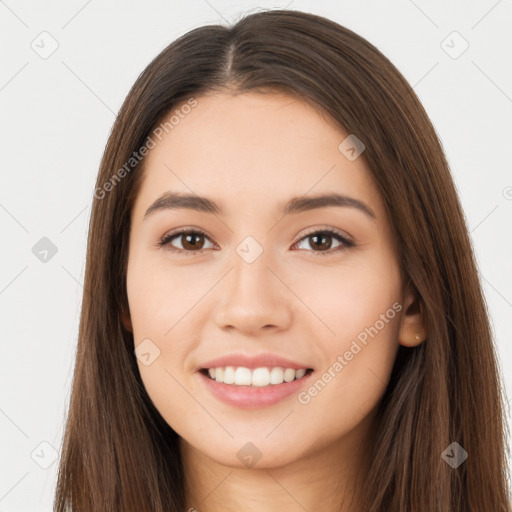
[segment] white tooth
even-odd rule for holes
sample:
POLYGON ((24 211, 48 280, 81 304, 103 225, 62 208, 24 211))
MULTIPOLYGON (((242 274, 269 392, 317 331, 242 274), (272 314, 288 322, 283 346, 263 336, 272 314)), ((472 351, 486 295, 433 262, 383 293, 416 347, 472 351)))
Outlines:
POLYGON ((218 382, 223 382, 223 368, 220 367, 215 369, 215 380, 218 382))
POLYGON ((211 368, 207 370, 209 371, 208 372, 211 378, 214 379, 215 379, 215 368, 211 368))
POLYGON ((232 366, 226 366, 224 370, 224 375, 223 382, 226 384, 234 384, 235 382, 235 368, 232 366))
POLYGON ((290 368, 287 368, 284 372, 284 381, 286 382, 290 382, 294 380, 295 376, 295 370, 290 368))
POLYGON ((252 379, 252 373, 250 369, 243 367, 238 367, 235 372, 235 384, 238 385, 251 385, 252 379))
POLYGON ((252 377, 252 385, 259 387, 268 386, 270 381, 270 374, 268 368, 264 367, 260 367, 262 368, 257 368, 253 370, 252 377))
POLYGON ((305 369, 301 369, 296 371, 296 379, 300 379, 301 378, 305 375, 306 371, 305 369))
POLYGON ((273 385, 279 384, 283 383, 283 369, 279 367, 274 367, 270 372, 270 383, 273 385))

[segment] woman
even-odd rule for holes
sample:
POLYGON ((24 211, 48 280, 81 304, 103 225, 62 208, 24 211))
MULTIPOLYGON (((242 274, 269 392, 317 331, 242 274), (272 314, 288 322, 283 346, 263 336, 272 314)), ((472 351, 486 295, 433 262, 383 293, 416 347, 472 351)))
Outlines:
POLYGON ((503 398, 487 313, 464 217, 442 148, 434 129, 413 90, 387 58, 360 36, 325 18, 296 11, 273 10, 248 15, 231 27, 207 26, 190 31, 161 52, 139 77, 122 106, 107 145, 98 175, 89 234, 85 283, 76 366, 55 502, 57 511, 136 511, 305 510, 389 512, 510 511, 506 478, 503 398))

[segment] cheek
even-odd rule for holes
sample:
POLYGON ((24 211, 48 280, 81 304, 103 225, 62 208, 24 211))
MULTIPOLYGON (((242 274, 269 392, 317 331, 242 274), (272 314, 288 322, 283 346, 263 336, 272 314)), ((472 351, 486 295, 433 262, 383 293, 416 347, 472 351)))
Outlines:
POLYGON ((138 367, 143 384, 149 397, 168 423, 173 424, 181 417, 194 418, 194 413, 189 395, 183 390, 180 365, 191 345, 185 343, 180 343, 179 339, 187 339, 182 327, 186 324, 186 313, 191 310, 194 297, 185 283, 181 283, 177 272, 164 272, 156 265, 145 265, 129 267, 127 283, 130 312, 133 327, 134 349, 136 354, 138 367))
POLYGON ((190 312, 201 296, 201 291, 204 286, 194 281, 190 273, 181 271, 177 268, 169 268, 159 262, 148 262, 144 264, 135 263, 128 269, 127 286, 129 304, 134 333, 135 342, 142 337, 152 335, 162 339, 170 338, 173 327, 190 312))
POLYGON ((137 355, 137 362, 143 383, 149 395, 157 407, 169 408, 173 416, 184 412, 186 403, 190 408, 190 399, 179 384, 183 382, 183 366, 188 354, 195 345, 197 337, 197 323, 192 320, 201 297, 212 287, 212 283, 202 283, 194 281, 193 275, 178 268, 170 268, 165 263, 144 261, 136 262, 134 258, 128 268, 127 288, 131 319, 133 328, 134 348, 137 355), (149 357, 141 355, 150 353, 149 357))
POLYGON ((300 281, 302 295, 309 289, 307 304, 322 322, 317 322, 316 345, 321 349, 323 366, 318 373, 316 382, 299 397, 299 404, 319 410, 329 410, 331 425, 350 423, 355 426, 377 403, 387 386, 398 348, 398 336, 400 317, 403 306, 401 302, 401 282, 398 268, 392 260, 379 259, 361 267, 330 269, 324 274, 317 272, 313 282, 300 281))
POLYGON ((328 346, 330 350, 348 350, 352 341, 358 341, 361 346, 369 346, 371 340, 378 340, 383 348, 390 341, 396 340, 398 332, 398 319, 402 306, 399 301, 400 297, 399 289, 395 287, 393 283, 383 280, 374 286, 364 287, 355 282, 353 287, 347 281, 339 294, 324 309, 334 335, 325 338, 330 341, 328 346))
POLYGON ((312 315, 308 315, 311 325, 316 324, 318 336, 329 353, 342 349, 346 342, 359 337, 363 342, 368 329, 376 327, 381 335, 380 339, 392 336, 396 329, 396 319, 401 308, 401 280, 399 270, 395 260, 381 253, 376 253, 363 256, 357 255, 338 264, 323 267, 319 266, 312 271, 306 268, 293 269, 288 279, 293 285, 293 290, 306 304, 312 315), (292 281, 293 273, 295 277, 292 281))
POLYGON ((400 310, 400 305, 397 301, 392 302, 387 290, 382 290, 382 293, 371 296, 348 295, 334 307, 329 318, 330 324, 337 335, 323 335, 316 343, 322 348, 324 364, 319 368, 315 379, 297 397, 299 416, 305 423, 304 428, 320 433, 315 434, 317 446, 322 446, 350 432, 360 424, 375 410, 387 387, 399 345, 397 340, 400 310))
POLYGON ((363 396, 367 387, 372 395, 372 386, 376 392, 383 391, 391 371, 398 347, 398 335, 399 323, 402 306, 398 300, 400 296, 391 292, 388 288, 374 288, 372 293, 362 293, 358 287, 353 288, 346 286, 336 300, 325 304, 322 310, 322 318, 329 327, 329 331, 325 330, 321 336, 317 338, 317 345, 322 349, 324 366, 321 370, 327 372, 324 380, 332 388, 344 388, 357 395, 363 396))

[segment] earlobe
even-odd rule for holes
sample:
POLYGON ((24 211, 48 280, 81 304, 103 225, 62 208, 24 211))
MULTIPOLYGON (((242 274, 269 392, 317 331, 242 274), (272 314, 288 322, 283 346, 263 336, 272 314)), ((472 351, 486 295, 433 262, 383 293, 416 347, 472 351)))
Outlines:
POLYGON ((408 285, 406 295, 404 311, 401 321, 398 338, 399 344, 408 347, 414 347, 419 345, 425 340, 426 334, 426 329, 424 315, 422 309, 422 305, 420 300, 408 285))
POLYGON ((133 332, 133 329, 130 316, 129 313, 123 311, 121 314, 121 319, 123 326, 127 331, 132 332, 133 332))
POLYGON ((418 345, 424 341, 424 335, 420 334, 421 333, 416 333, 414 336, 413 340, 411 342, 411 337, 406 338, 402 341, 400 343, 404 346, 412 347, 418 345))

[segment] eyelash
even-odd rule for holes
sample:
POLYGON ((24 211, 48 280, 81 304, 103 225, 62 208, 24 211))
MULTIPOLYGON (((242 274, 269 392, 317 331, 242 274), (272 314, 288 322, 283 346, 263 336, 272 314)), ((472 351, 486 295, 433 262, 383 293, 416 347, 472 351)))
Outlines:
MULTIPOLYGON (((336 248, 325 251, 308 251, 316 254, 314 255, 323 256, 331 255, 334 253, 341 252, 355 246, 355 244, 336 231, 331 229, 316 229, 307 233, 299 240, 293 245, 295 245, 314 235, 327 235, 338 240, 343 244, 336 248)), ((157 244, 160 247, 169 246, 169 250, 174 253, 186 253, 187 256, 195 256, 199 253, 203 253, 204 249, 202 249, 195 251, 188 251, 170 246, 170 242, 174 239, 187 234, 202 235, 209 239, 209 237, 203 230, 193 228, 195 229, 182 229, 168 233, 159 240, 157 244)))

